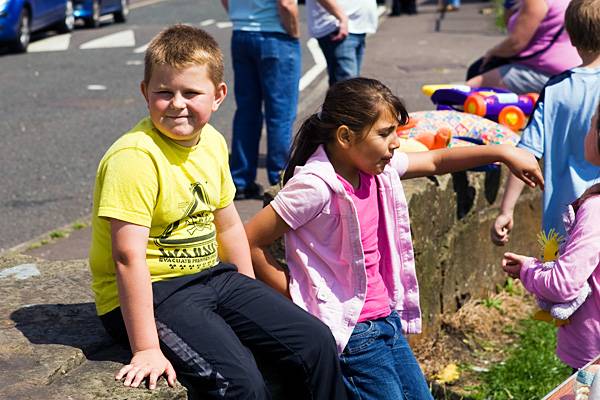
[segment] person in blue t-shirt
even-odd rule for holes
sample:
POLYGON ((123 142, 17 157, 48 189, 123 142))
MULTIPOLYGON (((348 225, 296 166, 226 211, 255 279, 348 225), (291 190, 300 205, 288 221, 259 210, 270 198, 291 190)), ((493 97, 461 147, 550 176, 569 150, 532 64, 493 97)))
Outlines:
POLYGON ((263 123, 266 125, 267 145, 266 165, 268 180, 271 185, 279 182, 281 171, 285 168, 291 145, 293 125, 296 116, 301 68, 301 53, 298 11, 298 7, 295 1, 279 0, 220 0, 228 12, 233 28, 231 43, 231 49, 234 77, 234 93, 237 107, 234 115, 230 162, 230 169, 236 189, 235 200, 255 198, 262 198, 262 187, 256 182, 260 141, 263 123))
MULTIPOLYGON (((561 216, 567 206, 580 196, 594 181, 600 178, 600 168, 587 163, 584 157, 584 138, 589 129, 590 122, 600 98, 600 0, 573 0, 568 7, 565 16, 565 26, 572 43, 576 48, 583 61, 581 65, 553 77, 548 81, 539 98, 530 121, 523 133, 518 146, 531 152, 539 159, 543 158, 545 186, 543 200, 542 228, 546 232, 552 229, 564 236, 564 228, 561 216)), ((524 186, 519 179, 511 175, 507 182, 499 213, 491 229, 491 238, 494 243, 501 246, 507 243, 513 226, 513 210, 524 186)))

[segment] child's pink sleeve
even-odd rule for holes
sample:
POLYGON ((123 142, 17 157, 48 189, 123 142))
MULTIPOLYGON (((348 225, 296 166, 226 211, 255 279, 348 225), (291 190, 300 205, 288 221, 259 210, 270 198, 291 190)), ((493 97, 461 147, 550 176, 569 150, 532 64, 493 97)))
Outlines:
MULTIPOLYGON (((593 196, 585 201, 577 212, 575 224, 561 253, 555 263, 554 268, 544 269, 540 261, 533 258, 524 263, 520 275, 521 280, 528 291, 545 300, 556 303, 564 303, 575 299, 586 282, 593 274, 600 278, 600 271, 596 271, 600 263, 600 196, 593 196)), ((592 291, 599 289, 598 279, 592 279, 592 291)))
POLYGON ((394 168, 398 173, 401 178, 406 172, 408 168, 408 157, 406 153, 399 151, 395 151, 390 164, 392 168, 394 168))
POLYGON ((326 184, 320 179, 307 179, 304 177, 293 176, 285 185, 270 204, 275 211, 286 223, 290 228, 294 230, 311 221, 322 211, 324 205, 329 197, 329 190, 326 184))

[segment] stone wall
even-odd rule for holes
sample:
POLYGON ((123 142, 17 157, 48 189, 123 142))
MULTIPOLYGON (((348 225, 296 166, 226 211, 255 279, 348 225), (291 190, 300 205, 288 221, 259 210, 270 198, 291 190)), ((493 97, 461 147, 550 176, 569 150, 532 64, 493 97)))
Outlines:
POLYGON ((490 229, 498 212, 508 169, 487 172, 466 172, 440 176, 433 179, 420 178, 403 182, 409 206, 423 318, 424 334, 439 329, 440 314, 457 311, 469 298, 485 298, 507 279, 500 266, 502 255, 507 250, 524 254, 538 254, 539 250, 536 237, 540 227, 541 203, 541 190, 525 188, 516 207, 514 218, 516 222, 509 244, 503 248, 493 245, 490 239, 490 229))

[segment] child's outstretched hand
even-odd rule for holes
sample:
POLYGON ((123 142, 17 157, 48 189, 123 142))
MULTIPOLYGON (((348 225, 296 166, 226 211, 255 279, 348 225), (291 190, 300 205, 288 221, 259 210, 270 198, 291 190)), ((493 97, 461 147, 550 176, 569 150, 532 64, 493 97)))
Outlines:
POLYGON ((174 369, 171 364, 162 353, 160 349, 149 349, 135 352, 129 364, 122 367, 115 376, 116 381, 124 378, 124 386, 137 387, 147 376, 149 379, 148 385, 149 389, 155 389, 159 376, 165 375, 169 386, 173 387, 176 379, 176 374, 174 369))
POLYGON ((506 252, 502 260, 502 269, 511 277, 516 279, 520 278, 520 274, 522 266, 528 257, 520 255, 514 253, 506 252))
POLYGON ((495 245, 499 246, 503 246, 508 243, 511 231, 513 227, 514 220, 512 215, 502 213, 498 215, 493 224, 490 231, 492 241, 495 245))
POLYGON ((513 174, 527 184, 528 186, 533 187, 538 186, 543 190, 544 184, 544 180, 537 159, 529 152, 519 148, 512 148, 507 157, 506 164, 513 174))

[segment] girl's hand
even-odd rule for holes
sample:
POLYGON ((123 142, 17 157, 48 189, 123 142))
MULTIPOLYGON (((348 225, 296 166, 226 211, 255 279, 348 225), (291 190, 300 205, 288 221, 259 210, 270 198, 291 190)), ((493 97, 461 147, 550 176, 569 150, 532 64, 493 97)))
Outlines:
POLYGON ((544 181, 538 161, 530 152, 519 148, 511 148, 507 153, 506 160, 506 164, 513 174, 531 187, 539 186, 543 191, 544 185, 544 181))
POLYGON ((159 377, 165 374, 169 386, 173 387, 176 379, 176 374, 171 364, 162 353, 160 349, 149 349, 135 352, 129 364, 122 367, 115 376, 116 381, 124 378, 124 386, 138 387, 145 378, 149 376, 149 389, 155 389, 159 377))
POLYGON ((511 277, 516 279, 520 278, 521 269, 524 263, 528 258, 528 257, 520 255, 514 253, 506 252, 502 260, 502 269, 511 277))
POLYGON ((513 218, 512 214, 508 215, 509 214, 500 213, 491 228, 490 232, 492 241, 495 245, 499 246, 503 246, 508 243, 511 231, 513 227, 513 218))

